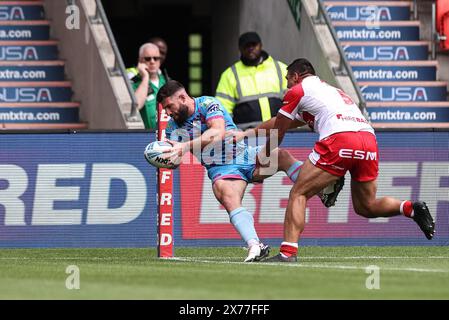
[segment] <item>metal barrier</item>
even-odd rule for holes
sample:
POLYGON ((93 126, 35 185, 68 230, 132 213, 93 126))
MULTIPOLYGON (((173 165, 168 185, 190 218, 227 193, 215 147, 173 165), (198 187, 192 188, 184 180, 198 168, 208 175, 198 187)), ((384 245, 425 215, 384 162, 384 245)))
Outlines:
POLYGON ((338 50, 340 57, 340 61, 338 67, 333 68, 335 75, 340 76, 348 76, 350 79, 354 87, 359 100, 359 108, 368 121, 369 117, 366 108, 366 103, 361 91, 353 74, 352 69, 348 63, 344 52, 341 46, 336 32, 327 13, 321 0, 317 0, 318 8, 317 16, 313 20, 315 24, 326 24, 330 31, 335 44, 338 50))
POLYGON ((127 76, 126 69, 116 42, 114 36, 103 7, 101 0, 95 0, 96 4, 96 10, 94 16, 89 17, 92 24, 103 24, 112 47, 114 54, 114 60, 115 58, 114 66, 108 70, 111 77, 120 76, 124 78, 126 85, 128 91, 131 99, 131 109, 130 114, 126 117, 127 121, 134 122, 139 121, 137 117, 137 107, 138 103, 133 90, 127 76))
POLYGON ((413 20, 418 20, 419 16, 418 18, 418 7, 417 0, 413 0, 413 20))

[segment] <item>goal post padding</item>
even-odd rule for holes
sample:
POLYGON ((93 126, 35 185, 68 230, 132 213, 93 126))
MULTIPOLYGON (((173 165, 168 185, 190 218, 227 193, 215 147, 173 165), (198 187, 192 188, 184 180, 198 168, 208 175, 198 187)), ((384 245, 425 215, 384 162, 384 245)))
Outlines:
MULTIPOLYGON (((157 227, 158 231, 158 240, 157 247, 158 257, 163 258, 169 258, 174 256, 173 238, 173 170, 162 168, 157 169, 158 175, 157 201, 158 213, 158 223, 157 227)), ((160 104, 158 104, 158 116, 157 139, 160 141, 165 140, 165 132, 169 118, 160 104)))

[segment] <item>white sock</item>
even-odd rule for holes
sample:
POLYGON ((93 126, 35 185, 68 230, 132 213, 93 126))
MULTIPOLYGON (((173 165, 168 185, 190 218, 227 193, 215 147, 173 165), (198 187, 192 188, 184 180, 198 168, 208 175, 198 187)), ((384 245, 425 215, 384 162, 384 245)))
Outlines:
POLYGON ((248 248, 253 247, 251 246, 256 245, 260 244, 260 241, 256 239, 251 239, 247 241, 248 248))

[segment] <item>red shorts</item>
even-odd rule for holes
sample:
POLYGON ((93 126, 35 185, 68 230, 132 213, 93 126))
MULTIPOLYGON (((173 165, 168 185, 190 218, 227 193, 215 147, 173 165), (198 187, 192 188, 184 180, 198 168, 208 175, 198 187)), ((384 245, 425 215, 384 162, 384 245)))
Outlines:
POLYGON ((314 149, 309 156, 309 160, 317 167, 327 172, 337 176, 344 176, 346 171, 350 171, 352 179, 361 182, 371 181, 376 179, 378 175, 378 162, 379 156, 377 143, 375 135, 366 131, 361 131, 357 132, 343 132, 334 134, 319 141, 315 144, 314 149))

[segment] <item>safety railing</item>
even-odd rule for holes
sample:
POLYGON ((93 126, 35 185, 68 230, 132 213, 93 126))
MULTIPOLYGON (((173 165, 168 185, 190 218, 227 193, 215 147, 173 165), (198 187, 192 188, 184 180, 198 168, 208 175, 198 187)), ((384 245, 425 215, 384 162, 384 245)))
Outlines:
POLYGON ((356 92, 357 96, 359 100, 359 108, 367 119, 369 118, 366 108, 366 102, 356 80, 352 71, 352 69, 347 61, 346 56, 340 44, 337 34, 335 30, 324 6, 321 0, 317 0, 318 8, 317 16, 313 20, 315 24, 326 24, 331 34, 335 44, 338 50, 340 58, 339 65, 333 68, 334 74, 338 76, 348 76, 350 79, 356 92))
POLYGON ((418 20, 418 9, 417 0, 413 0, 413 20, 418 20))
POLYGON ((131 110, 129 115, 127 115, 127 121, 134 122, 139 121, 137 115, 137 106, 138 104, 134 92, 128 79, 124 63, 119 50, 106 15, 103 5, 101 0, 95 0, 96 4, 96 10, 94 16, 89 17, 92 24, 103 24, 111 45, 114 55, 114 66, 108 69, 110 76, 122 76, 126 84, 127 90, 130 96, 131 100, 131 110))

